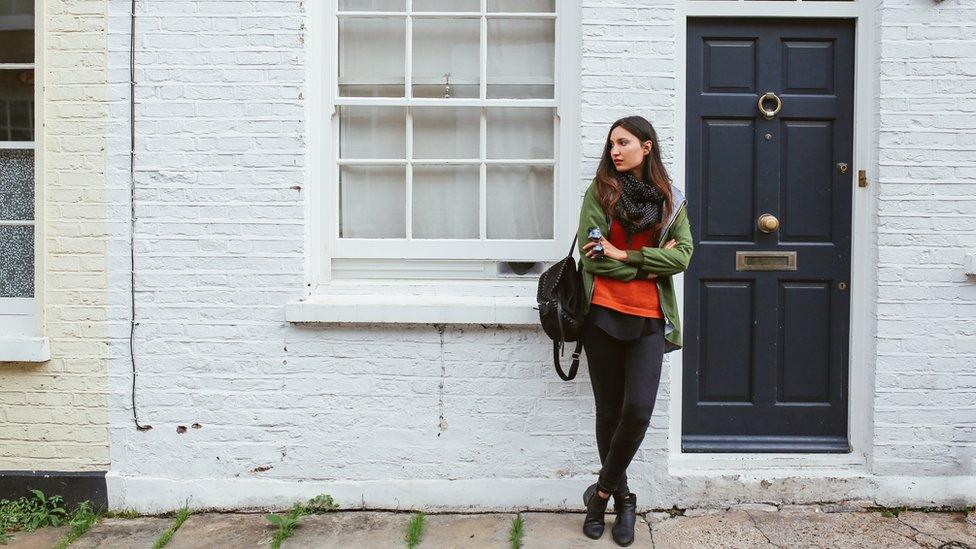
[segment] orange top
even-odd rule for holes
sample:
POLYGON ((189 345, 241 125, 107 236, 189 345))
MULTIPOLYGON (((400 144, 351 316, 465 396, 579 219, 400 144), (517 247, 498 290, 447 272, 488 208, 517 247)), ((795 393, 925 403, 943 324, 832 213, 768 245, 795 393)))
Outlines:
MULTIPOLYGON (((647 279, 640 279, 636 278, 630 281, 623 281, 600 275, 595 275, 593 293, 591 303, 601 305, 625 313, 644 317, 663 318, 663 313, 660 307, 658 291, 655 278, 647 279)), ((614 231, 614 224, 612 219, 609 241, 620 250, 639 249, 646 246, 655 247, 651 229, 634 234, 630 243, 626 242, 626 230, 618 224, 614 231)))

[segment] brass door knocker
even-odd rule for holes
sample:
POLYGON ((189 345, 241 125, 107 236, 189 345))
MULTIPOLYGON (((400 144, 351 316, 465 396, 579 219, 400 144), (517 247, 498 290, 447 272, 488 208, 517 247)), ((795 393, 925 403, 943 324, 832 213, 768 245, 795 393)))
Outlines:
POLYGON ((782 109, 782 101, 774 92, 767 92, 761 96, 758 101, 758 107, 764 118, 768 120, 773 118, 782 109), (765 108, 763 104, 766 99, 774 100, 776 102, 776 106, 774 110, 770 111, 765 108))

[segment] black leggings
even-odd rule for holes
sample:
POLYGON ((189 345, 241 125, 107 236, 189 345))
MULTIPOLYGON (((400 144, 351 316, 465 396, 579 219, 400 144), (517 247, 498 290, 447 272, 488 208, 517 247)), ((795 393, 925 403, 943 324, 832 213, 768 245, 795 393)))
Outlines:
POLYGON ((596 436, 599 454, 602 465, 598 481, 599 488, 605 492, 623 495, 629 493, 626 471, 645 435, 655 402, 662 369, 664 338, 664 319, 650 319, 652 331, 632 340, 616 339, 594 324, 588 314, 583 329, 582 336, 596 407, 596 436))

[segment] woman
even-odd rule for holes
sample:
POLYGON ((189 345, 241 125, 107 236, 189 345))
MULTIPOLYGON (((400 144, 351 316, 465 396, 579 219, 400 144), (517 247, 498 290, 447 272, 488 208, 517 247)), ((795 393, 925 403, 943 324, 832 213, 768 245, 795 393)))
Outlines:
POLYGON ((637 115, 617 120, 611 127, 598 170, 583 199, 578 230, 586 305, 582 337, 596 406, 596 439, 602 467, 597 482, 586 489, 583 496, 587 511, 583 527, 584 534, 595 540, 603 535, 605 513, 609 497, 613 494, 616 517, 612 530, 613 540, 622 547, 633 543, 636 518, 636 497, 627 486, 626 470, 644 437, 656 398, 664 354, 681 347, 680 321, 671 277, 687 268, 694 248, 683 194, 671 184, 661 159, 657 135, 651 123, 637 115), (596 226, 602 233, 603 258, 593 250, 597 243, 588 240, 589 231, 596 226))

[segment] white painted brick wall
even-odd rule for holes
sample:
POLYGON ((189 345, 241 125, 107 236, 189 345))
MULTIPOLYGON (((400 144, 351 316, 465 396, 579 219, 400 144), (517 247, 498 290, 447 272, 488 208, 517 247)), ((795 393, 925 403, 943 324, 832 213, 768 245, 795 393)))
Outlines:
MULTIPOLYGON (((428 325, 304 327, 284 322, 284 303, 301 296, 305 255, 306 196, 290 187, 307 184, 303 33, 308 24, 301 0, 140 2, 137 47, 137 327, 138 399, 141 417, 153 430, 136 432, 131 417, 126 315, 128 304, 128 0, 109 0, 110 132, 108 143, 111 321, 109 421, 114 504, 164 508, 192 492, 201 504, 239 506, 286 503, 303 488, 340 493, 343 501, 371 505, 468 505, 485 508, 509 505, 574 506, 578 487, 599 470, 593 431, 593 402, 586 369, 572 384, 559 381, 551 370, 548 341, 538 329, 428 325), (531 495, 556 485, 565 498, 531 495)), ((974 246, 976 170, 973 163, 974 11, 950 0, 939 6, 920 1, 881 4, 879 165, 868 169, 877 193, 878 289, 873 472, 882 475, 970 475, 976 420, 973 354, 974 283, 959 274, 964 248, 974 246)), ((592 174, 610 121, 637 112, 655 123, 671 171, 676 130, 674 6, 649 0, 622 0, 612 4, 587 0, 582 6, 582 174, 592 174)), ((630 472, 634 488, 654 504, 700 504, 720 498, 785 499, 875 495, 875 486, 865 479, 796 478, 773 484, 740 477, 670 477, 667 456, 670 364, 665 369, 651 427, 630 472)))
POLYGON ((886 1, 880 9, 880 71, 878 171, 872 183, 877 185, 877 344, 874 469, 878 474, 931 476, 948 475, 976 476, 976 280, 966 278, 963 268, 965 254, 976 251, 976 103, 976 7, 965 2, 886 1))

